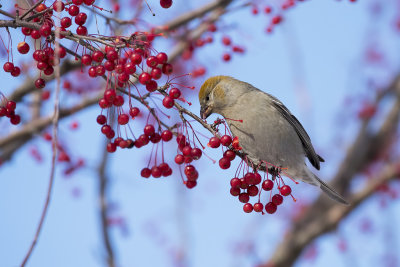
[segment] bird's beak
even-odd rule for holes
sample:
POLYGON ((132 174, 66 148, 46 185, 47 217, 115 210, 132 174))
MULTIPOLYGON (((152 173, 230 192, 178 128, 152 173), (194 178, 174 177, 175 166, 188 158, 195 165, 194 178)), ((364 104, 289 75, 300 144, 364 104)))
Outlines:
POLYGON ((202 119, 206 119, 212 112, 212 107, 208 106, 202 106, 200 111, 200 115, 202 119))

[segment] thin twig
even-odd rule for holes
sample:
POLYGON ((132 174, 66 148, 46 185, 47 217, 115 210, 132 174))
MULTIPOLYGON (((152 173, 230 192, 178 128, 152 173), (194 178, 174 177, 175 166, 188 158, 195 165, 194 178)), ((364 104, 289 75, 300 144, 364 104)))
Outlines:
MULTIPOLYGON (((33 240, 27 253, 22 262, 21 267, 24 267, 29 259, 36 245, 49 207, 53 185, 54 184, 56 164, 56 159, 58 147, 58 124, 60 115, 59 108, 60 82, 60 67, 58 63, 55 67, 56 85, 55 98, 54 102, 53 125, 52 151, 52 155, 50 175, 49 183, 47 192, 46 201, 42 211, 41 217, 33 240)), ((56 42, 55 46, 56 50, 56 61, 60 60, 59 59, 59 47, 58 43, 59 37, 59 29, 56 33, 56 42)))
POLYGON ((103 240, 107 254, 107 262, 109 267, 115 267, 114 251, 110 236, 109 226, 108 221, 108 212, 109 210, 107 196, 109 180, 106 174, 107 165, 110 153, 106 149, 106 144, 109 142, 106 139, 103 151, 102 158, 99 164, 98 170, 99 186, 99 194, 100 210, 101 224, 102 234, 103 240))

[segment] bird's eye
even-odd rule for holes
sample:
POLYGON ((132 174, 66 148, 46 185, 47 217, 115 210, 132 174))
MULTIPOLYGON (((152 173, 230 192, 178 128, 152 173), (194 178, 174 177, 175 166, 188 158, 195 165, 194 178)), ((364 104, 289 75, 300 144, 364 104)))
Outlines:
POLYGON ((208 100, 210 99, 208 95, 206 98, 206 101, 210 101, 208 100))

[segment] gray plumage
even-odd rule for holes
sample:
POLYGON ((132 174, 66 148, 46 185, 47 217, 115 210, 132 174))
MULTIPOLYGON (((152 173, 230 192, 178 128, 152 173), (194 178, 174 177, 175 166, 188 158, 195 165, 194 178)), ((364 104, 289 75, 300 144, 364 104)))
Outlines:
POLYGON ((315 152, 309 136, 297 118, 276 98, 262 91, 247 83, 225 76, 216 76, 207 80, 201 88, 199 95, 202 116, 206 117, 212 113, 217 113, 225 117, 233 135, 238 137, 240 145, 249 158, 256 162, 260 160, 265 161, 279 167, 287 168, 284 172, 291 177, 319 187, 333 199, 344 204, 349 204, 341 196, 309 170, 304 160, 306 156, 312 165, 318 170, 320 169, 320 162, 324 162, 323 158, 315 152), (241 123, 235 120, 244 120, 241 123))

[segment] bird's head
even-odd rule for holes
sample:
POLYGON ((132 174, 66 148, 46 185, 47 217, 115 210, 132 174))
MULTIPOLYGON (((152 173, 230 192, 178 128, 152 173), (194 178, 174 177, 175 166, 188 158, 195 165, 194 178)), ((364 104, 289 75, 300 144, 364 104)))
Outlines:
POLYGON ((228 76, 221 76, 209 77, 203 84, 199 92, 199 100, 201 108, 200 115, 202 119, 206 119, 210 114, 214 113, 218 113, 222 115, 224 108, 232 102, 232 90, 235 88, 234 83, 238 81, 228 76))

